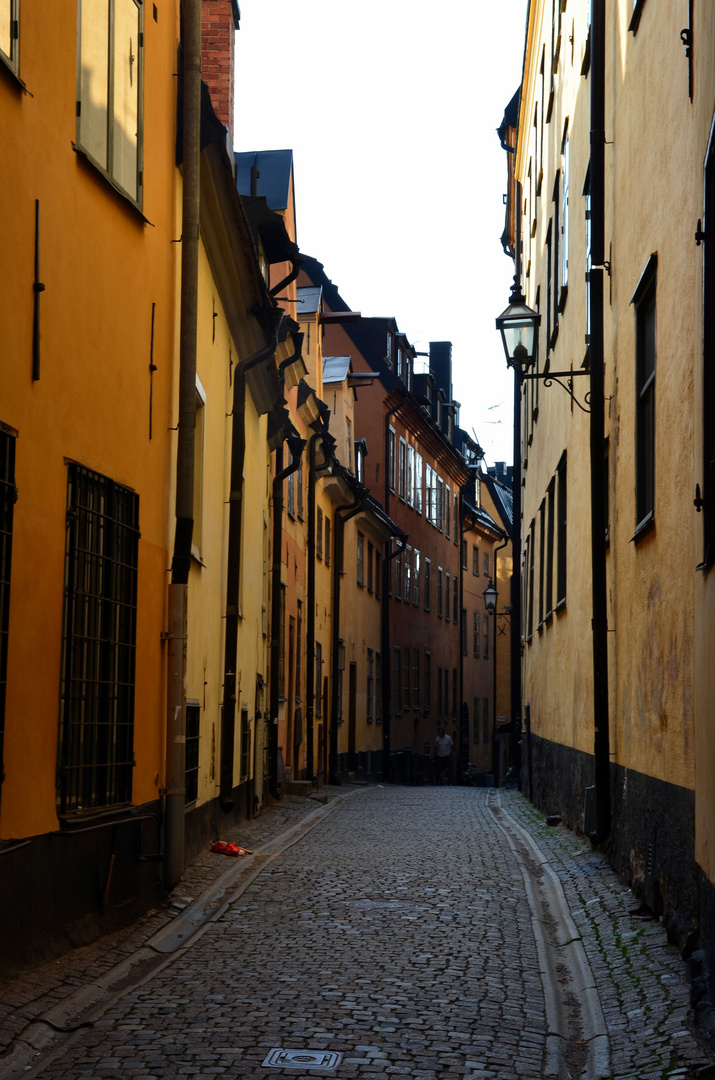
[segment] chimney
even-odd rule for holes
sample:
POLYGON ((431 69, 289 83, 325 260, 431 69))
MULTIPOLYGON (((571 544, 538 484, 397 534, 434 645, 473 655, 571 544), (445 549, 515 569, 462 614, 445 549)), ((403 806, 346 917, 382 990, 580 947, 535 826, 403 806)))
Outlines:
POLYGON ((234 109, 235 33, 239 26, 240 13, 237 0, 202 0, 202 46, 201 69, 202 78, 209 89, 213 107, 220 121, 230 129, 232 145, 233 143, 234 109))

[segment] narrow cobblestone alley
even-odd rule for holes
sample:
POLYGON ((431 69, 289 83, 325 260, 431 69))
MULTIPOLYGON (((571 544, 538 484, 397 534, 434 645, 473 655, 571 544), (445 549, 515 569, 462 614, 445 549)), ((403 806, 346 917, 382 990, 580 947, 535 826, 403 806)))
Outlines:
POLYGON ((121 989, 112 1001, 82 1015, 80 1028, 14 1071, 18 1059, 0 1059, 0 1076, 26 1075, 43 1080, 200 1077, 378 1080, 401 1075, 431 1080, 600 1076, 647 1078, 708 1076, 714 1061, 693 1033, 684 964, 657 923, 640 921, 627 913, 634 898, 589 846, 563 828, 552 828, 515 792, 468 788, 377 788, 359 788, 271 862, 269 844, 257 855, 263 869, 218 918, 207 923, 190 945, 168 955, 144 981, 121 989), (572 938, 584 955, 575 963, 571 955, 572 938))

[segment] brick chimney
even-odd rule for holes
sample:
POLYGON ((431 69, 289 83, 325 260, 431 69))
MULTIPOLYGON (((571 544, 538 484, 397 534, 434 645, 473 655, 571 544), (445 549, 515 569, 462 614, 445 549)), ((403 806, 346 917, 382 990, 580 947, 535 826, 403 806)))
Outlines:
POLYGON ((217 116, 230 130, 233 144, 234 107, 235 41, 235 33, 238 28, 240 14, 237 0, 202 0, 202 46, 201 69, 202 78, 209 88, 212 103, 217 116))

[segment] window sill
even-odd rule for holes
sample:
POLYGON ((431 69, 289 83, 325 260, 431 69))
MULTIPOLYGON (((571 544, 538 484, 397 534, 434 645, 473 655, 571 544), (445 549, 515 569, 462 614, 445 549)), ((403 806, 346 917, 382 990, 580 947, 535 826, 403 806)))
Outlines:
POLYGON ((12 63, 1 51, 0 53, 0 68, 7 76, 16 88, 32 96, 26 85, 19 75, 17 66, 12 63))
POLYGON ((653 531, 655 526, 654 511, 652 511, 639 522, 633 535, 630 542, 634 542, 637 546, 649 533, 653 531))
POLYGON ((566 598, 564 597, 558 601, 556 606, 555 611, 557 615, 561 613, 565 608, 566 606, 566 598))
POLYGON ((565 308, 568 294, 568 285, 562 285, 560 292, 558 308, 559 313, 563 313, 565 308))
POLYGON ((554 328, 551 334, 549 345, 550 351, 553 350, 557 341, 559 332, 559 328, 558 323, 554 328))
POLYGON ((628 29, 631 32, 636 35, 646 0, 637 0, 628 29))
POLYGON ((80 161, 84 162, 93 175, 98 176, 114 192, 121 198, 123 204, 131 208, 134 213, 140 218, 143 224, 153 225, 143 214, 141 199, 136 200, 113 180, 109 173, 81 146, 73 142, 71 147, 80 161))

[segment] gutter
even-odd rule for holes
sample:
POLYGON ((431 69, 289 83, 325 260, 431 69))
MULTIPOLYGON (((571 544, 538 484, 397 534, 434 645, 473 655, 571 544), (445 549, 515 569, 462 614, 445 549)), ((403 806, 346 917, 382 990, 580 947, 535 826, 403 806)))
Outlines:
POLYGON ((193 527, 195 421, 196 417, 196 364, 200 198, 201 35, 201 0, 184 0, 183 81, 183 178, 179 376, 179 409, 175 506, 176 523, 168 602, 167 696, 165 790, 164 888, 171 889, 178 883, 184 868, 185 836, 185 687, 187 631, 188 585, 193 527))

